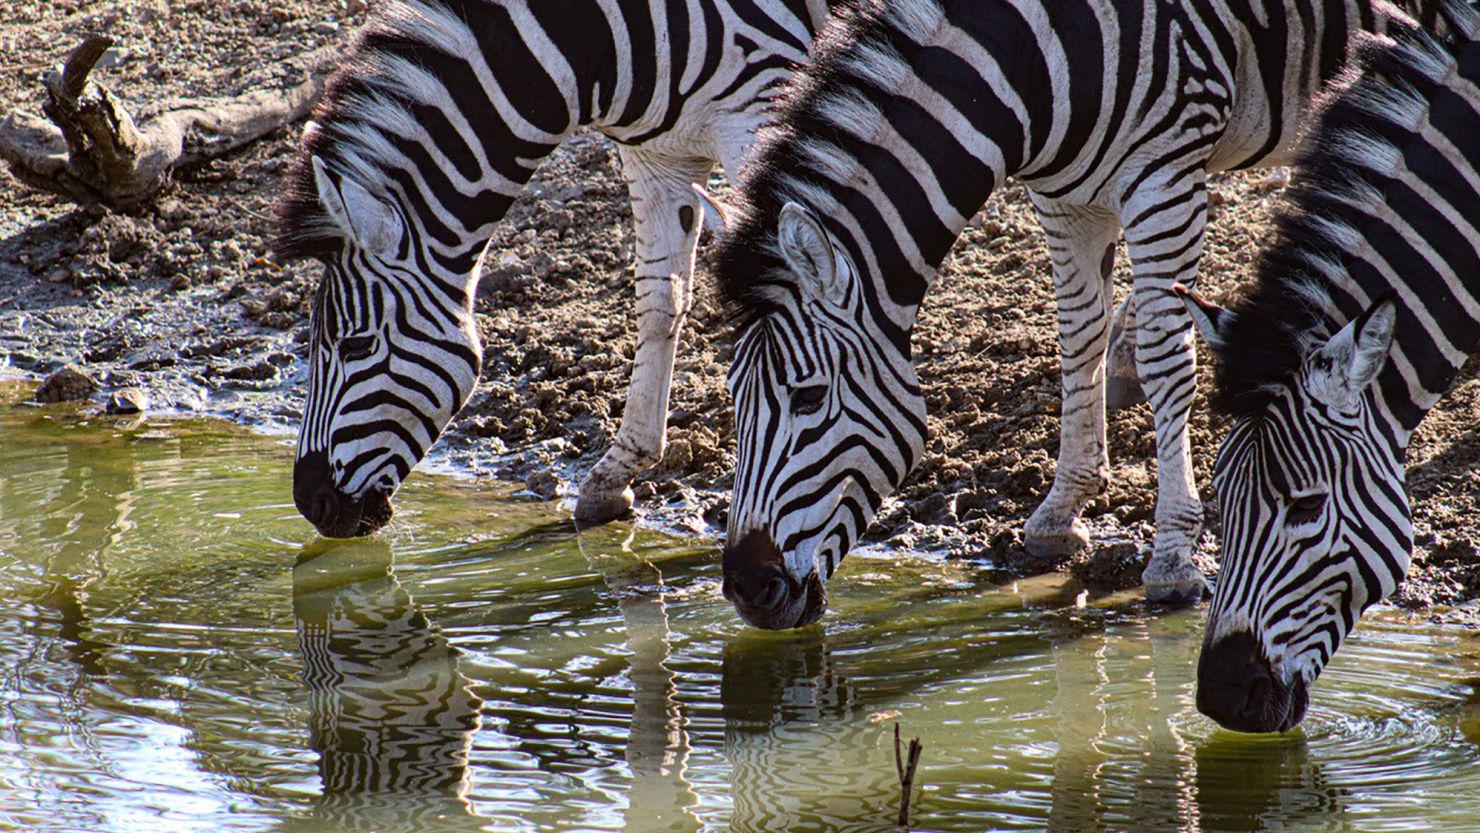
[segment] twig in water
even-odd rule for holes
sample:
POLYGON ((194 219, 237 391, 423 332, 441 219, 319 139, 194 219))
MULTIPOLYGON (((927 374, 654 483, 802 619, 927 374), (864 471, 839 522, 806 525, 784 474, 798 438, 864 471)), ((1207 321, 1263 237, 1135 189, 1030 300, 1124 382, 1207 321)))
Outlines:
POLYGON ((897 721, 894 726, 894 748, 896 767, 901 789, 900 807, 896 823, 899 833, 909 833, 909 812, 915 777, 923 746, 919 738, 915 737, 910 740, 907 755, 903 755, 899 726, 897 721))

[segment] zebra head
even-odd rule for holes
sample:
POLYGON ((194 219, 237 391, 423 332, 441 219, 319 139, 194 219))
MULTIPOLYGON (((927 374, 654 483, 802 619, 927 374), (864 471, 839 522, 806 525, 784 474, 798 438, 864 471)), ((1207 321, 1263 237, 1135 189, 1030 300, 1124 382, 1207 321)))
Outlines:
POLYGON ((747 622, 769 630, 797 627, 816 621, 826 610, 826 583, 837 565, 922 454, 925 435, 925 405, 909 355, 878 330, 863 281, 851 258, 810 210, 793 201, 780 209, 774 243, 753 291, 754 313, 740 332, 728 381, 735 407, 737 460, 723 559, 723 592, 747 622))
MULTIPOLYGON (((1256 400, 1239 409, 1218 453, 1213 477, 1222 519, 1221 564, 1198 667, 1197 708, 1229 729, 1252 732, 1285 731, 1299 723, 1307 709, 1309 689, 1366 608, 1390 594, 1406 572, 1413 540, 1400 449, 1383 420, 1374 382, 1386 363, 1394 332, 1396 309, 1392 298, 1382 298, 1324 342, 1312 336, 1293 374, 1283 384, 1262 389, 1256 400)), ((1224 367, 1252 357, 1236 354, 1224 337, 1235 316, 1182 290, 1184 301, 1224 367)))
POLYGON ((326 267, 312 307, 308 389, 294 470, 294 496, 297 509, 326 537, 364 536, 384 526, 392 517, 391 496, 469 396, 479 376, 482 350, 472 315, 470 276, 428 277, 433 260, 422 251, 402 200, 378 193, 311 156, 319 204, 339 243, 321 257, 326 267))

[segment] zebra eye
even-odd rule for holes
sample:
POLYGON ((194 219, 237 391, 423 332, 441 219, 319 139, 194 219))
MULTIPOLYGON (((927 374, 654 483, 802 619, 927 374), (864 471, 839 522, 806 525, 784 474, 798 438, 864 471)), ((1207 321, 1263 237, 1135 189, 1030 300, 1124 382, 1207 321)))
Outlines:
POLYGON ((1286 519, 1286 524, 1290 526, 1299 526, 1320 520, 1326 499, 1326 494, 1314 493, 1291 499, 1288 504, 1286 519))
POLYGON ((827 387, 823 385, 812 385, 795 389, 791 394, 790 405, 794 415, 806 415, 818 412, 825 402, 827 394, 827 387))
POLYGON ((375 345, 375 337, 367 336, 353 336, 342 339, 339 343, 338 349, 341 360, 346 362, 362 359, 368 356, 373 352, 375 345))

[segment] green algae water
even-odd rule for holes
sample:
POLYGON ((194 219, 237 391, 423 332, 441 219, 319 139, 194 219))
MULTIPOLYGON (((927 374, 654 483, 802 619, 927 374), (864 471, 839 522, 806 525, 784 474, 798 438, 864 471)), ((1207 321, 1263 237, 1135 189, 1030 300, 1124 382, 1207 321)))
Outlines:
POLYGON ((822 626, 776 635, 743 628, 719 594, 715 547, 613 525, 580 533, 547 505, 512 501, 488 485, 418 474, 400 495, 398 520, 386 534, 356 543, 315 540, 289 499, 291 445, 217 423, 149 418, 131 421, 22 405, 14 385, 0 399, 0 829, 54 831, 893 831, 898 798, 890 731, 895 722, 925 743, 913 823, 935 831, 1480 831, 1480 637, 1411 622, 1392 611, 1370 616, 1320 680, 1302 731, 1250 738, 1218 730, 1191 706, 1202 611, 1150 616, 1129 595, 1091 601, 1059 578, 997 587, 971 568, 900 554, 850 556, 822 626))

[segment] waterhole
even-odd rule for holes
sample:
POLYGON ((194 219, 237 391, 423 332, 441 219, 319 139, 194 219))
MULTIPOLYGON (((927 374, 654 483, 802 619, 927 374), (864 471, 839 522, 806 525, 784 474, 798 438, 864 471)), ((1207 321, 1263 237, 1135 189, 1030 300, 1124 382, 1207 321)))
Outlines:
POLYGON ((564 513, 481 483, 416 474, 398 498, 399 517, 387 534, 355 542, 317 541, 290 504, 291 445, 218 423, 155 418, 130 421, 22 404, 14 385, 0 399, 0 829, 63 831, 892 831, 899 801, 891 727, 924 742, 912 824, 933 831, 1480 830, 1480 638, 1387 611, 1370 613, 1318 683, 1304 728, 1288 735, 1248 737, 1219 730, 1192 708, 1202 610, 1152 616, 1130 594, 1092 600, 1058 577, 1001 587, 973 567, 894 552, 849 556, 822 626, 776 635, 743 628, 719 593, 716 547, 615 524, 578 533, 564 513))

